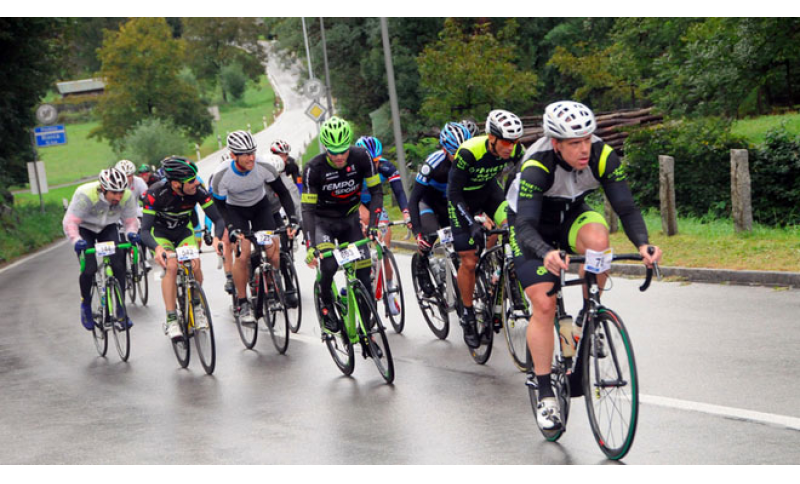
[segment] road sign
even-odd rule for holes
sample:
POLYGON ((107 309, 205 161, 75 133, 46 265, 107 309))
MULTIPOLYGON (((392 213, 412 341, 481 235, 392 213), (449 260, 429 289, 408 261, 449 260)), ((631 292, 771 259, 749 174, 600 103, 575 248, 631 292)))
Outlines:
POLYGON ((27 162, 27 168, 31 193, 35 195, 41 193, 48 193, 49 190, 45 170, 44 162, 40 161, 36 161, 34 166, 33 162, 27 162), (41 187, 41 191, 39 191, 39 187, 41 187))
POLYGON ((307 116, 308 116, 316 122, 320 122, 327 111, 319 102, 313 101, 309 106, 305 112, 307 116))
POLYGON ((306 82, 305 87, 305 93, 308 98, 312 99, 316 99, 320 97, 325 90, 325 85, 318 79, 311 79, 306 82))
POLYGON ((67 143, 66 133, 64 125, 55 125, 53 126, 36 127, 34 131, 36 146, 39 147, 62 145, 67 143))
POLYGON ((36 113, 36 118, 40 123, 45 125, 49 125, 53 123, 57 120, 58 114, 57 110, 54 105, 48 104, 42 104, 37 108, 36 113))

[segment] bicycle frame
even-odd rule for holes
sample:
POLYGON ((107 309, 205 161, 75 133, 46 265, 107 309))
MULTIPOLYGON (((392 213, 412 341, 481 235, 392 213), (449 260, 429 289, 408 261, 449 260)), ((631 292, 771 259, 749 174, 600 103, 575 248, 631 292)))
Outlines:
MULTIPOLYGON (((112 299, 108 298, 105 289, 106 283, 108 279, 114 277, 110 261, 110 256, 103 256, 102 269, 97 271, 95 275, 95 279, 97 283, 103 305, 107 305, 110 315, 114 308, 111 305, 112 299)), ((116 248, 126 250, 132 250, 134 255, 133 260, 134 265, 138 262, 138 250, 136 246, 128 242, 116 244, 116 248)), ((80 255, 80 270, 82 274, 85 269, 85 255, 96 254, 96 248, 88 248, 80 255)), ((121 285, 123 282, 118 281, 121 285)))

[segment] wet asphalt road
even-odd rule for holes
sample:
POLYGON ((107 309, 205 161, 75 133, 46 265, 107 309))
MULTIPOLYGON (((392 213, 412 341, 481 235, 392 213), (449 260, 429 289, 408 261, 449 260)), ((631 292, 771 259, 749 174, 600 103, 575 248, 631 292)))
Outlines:
MULTIPOLYGON (((574 399, 568 430, 557 445, 544 441, 535 426, 522 376, 512 365, 505 346, 499 344, 485 367, 473 363, 456 328, 445 342, 436 339, 424 324, 410 289, 409 256, 399 255, 409 313, 404 334, 389 333, 397 374, 395 385, 385 385, 371 362, 358 357, 353 378, 341 376, 319 339, 309 293, 314 274, 304 266, 300 268, 305 316, 300 333, 292 336, 287 355, 277 355, 266 332, 261 334, 255 351, 245 350, 236 333, 214 254, 203 254, 206 281, 217 337, 217 371, 207 377, 194 354, 188 370, 179 368, 161 326, 165 310, 153 280, 149 306, 128 306, 134 323, 130 361, 122 364, 112 346, 106 358, 98 357, 89 334, 79 323, 78 266, 70 246, 62 245, 0 273, 0 464, 105 463, 291 463, 595 464, 607 462, 592 439, 582 399, 574 399)), ((800 390, 795 372, 800 352, 800 291, 660 282, 641 295, 635 281, 618 278, 603 300, 621 314, 631 333, 638 362, 642 400, 638 433, 625 463, 678 464, 799 463, 800 459, 800 390)), ((568 307, 578 304, 578 292, 567 292, 568 307)))

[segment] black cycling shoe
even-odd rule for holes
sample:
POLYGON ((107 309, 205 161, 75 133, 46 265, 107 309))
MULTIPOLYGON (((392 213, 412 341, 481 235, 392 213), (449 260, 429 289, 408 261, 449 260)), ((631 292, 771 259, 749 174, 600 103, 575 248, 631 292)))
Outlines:
POLYGON ((325 305, 321 310, 323 317, 323 322, 325 329, 331 332, 340 332, 340 326, 338 318, 335 313, 332 307, 325 305))
POLYGON ((473 348, 478 348, 480 345, 480 338, 476 330, 476 319, 473 307, 465 307, 461 319, 461 324, 464 335, 464 340, 468 347, 473 348))
POLYGON ((426 260, 421 256, 418 255, 414 260, 414 264, 412 267, 412 275, 418 282, 424 296, 429 298, 433 296, 435 290, 429 272, 425 266, 426 260))

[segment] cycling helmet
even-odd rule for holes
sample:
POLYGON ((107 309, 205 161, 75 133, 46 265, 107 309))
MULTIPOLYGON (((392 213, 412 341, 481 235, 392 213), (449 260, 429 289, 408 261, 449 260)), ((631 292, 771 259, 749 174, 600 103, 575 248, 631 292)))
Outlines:
POLYGON ((291 149, 289 144, 285 141, 281 140, 275 140, 270 147, 270 151, 274 154, 289 154, 291 149))
POLYGON ((348 150, 353 138, 352 128, 348 122, 338 117, 334 116, 322 123, 320 134, 320 138, 321 142, 326 149, 333 153, 342 153, 348 150))
POLYGON ((281 157, 275 154, 267 155, 265 162, 275 168, 279 174, 284 172, 285 167, 285 163, 281 157))
POLYGON ((459 122, 462 126, 466 127, 470 134, 470 137, 476 137, 479 133, 479 129, 477 125, 473 120, 469 119, 465 119, 459 122))
POLYGON ((240 130, 241 131, 235 131, 229 134, 227 138, 227 146, 232 153, 237 155, 254 153, 256 150, 256 142, 248 132, 240 130))
POLYGON ((382 154, 382 144, 379 139, 374 137, 368 136, 362 136, 356 141, 355 145, 366 149, 368 153, 372 159, 379 158, 382 154))
POLYGON ((580 103, 571 101, 560 101, 551 104, 546 107, 543 117, 543 123, 544 135, 551 138, 561 139, 582 138, 593 134, 597 127, 595 117, 592 111, 584 105, 580 103))
POLYGON ((449 122, 441 130, 439 139, 441 145, 449 154, 454 156, 460 145, 465 141, 471 138, 472 136, 468 129, 462 124, 453 122, 449 122))
POLYGON ((184 183, 198 176, 198 167, 191 161, 182 157, 172 156, 162 160, 162 167, 166 178, 170 181, 177 181, 184 183))
POLYGON ((140 174, 143 173, 148 173, 152 172, 152 168, 148 165, 147 164, 143 164, 139 167, 138 171, 140 174))
POLYGON ((125 174, 126 176, 130 176, 136 174, 136 167, 132 161, 126 160, 121 160, 114 166, 119 170, 125 174))
POLYGON ((490 134, 502 139, 513 141, 521 138, 523 133, 523 126, 521 120, 514 114, 505 110, 493 110, 488 115, 486 123, 486 133, 490 134))
POLYGON ((116 168, 109 168, 101 171, 98 178, 104 191, 121 192, 128 188, 128 182, 127 177, 123 172, 116 168))

